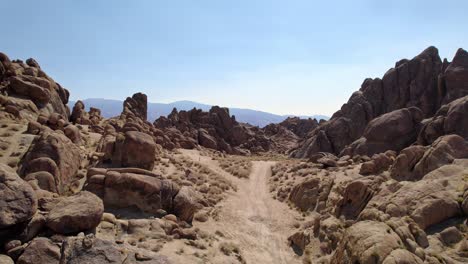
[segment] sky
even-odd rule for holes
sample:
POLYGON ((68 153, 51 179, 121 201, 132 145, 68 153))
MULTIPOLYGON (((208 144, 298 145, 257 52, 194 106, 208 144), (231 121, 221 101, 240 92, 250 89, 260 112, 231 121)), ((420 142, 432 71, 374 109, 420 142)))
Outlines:
POLYGON ((310 115, 315 114, 332 115, 358 89, 365 78, 380 77, 400 59, 414 57, 430 45, 436 46, 441 56, 451 60, 459 47, 468 49, 468 0, 394 0, 390 1, 358 0, 351 1, 275 0, 145 0, 42 0, 1 0, 3 25, 0 42, 0 50, 13 59, 35 58, 45 72, 70 91, 72 100, 91 98, 124 99, 136 92, 147 93, 149 102, 167 102, 187 100, 222 106, 248 108, 280 114, 310 115))

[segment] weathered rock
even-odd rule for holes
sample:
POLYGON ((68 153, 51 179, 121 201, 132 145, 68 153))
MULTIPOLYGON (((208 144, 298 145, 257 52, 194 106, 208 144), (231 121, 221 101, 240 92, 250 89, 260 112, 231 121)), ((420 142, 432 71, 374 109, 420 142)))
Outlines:
POLYGON ((98 225, 102 216, 104 209, 102 201, 95 195, 89 192, 84 191, 72 196, 63 198, 56 204, 47 217, 47 226, 54 231, 61 234, 69 234, 92 229, 98 225))
POLYGON ((10 80, 10 87, 14 93, 24 96, 26 96, 39 106, 42 107, 49 103, 51 96, 49 90, 27 80, 23 79, 19 77, 12 77, 10 80))
POLYGON ((147 97, 145 94, 141 93, 136 93, 131 97, 127 97, 123 104, 123 115, 139 118, 143 120, 144 121, 146 121, 147 117, 147 97))
POLYGON ((417 176, 413 172, 415 166, 421 159, 426 151, 426 147, 418 145, 414 145, 416 146, 411 146, 402 150, 396 158, 390 171, 390 176, 394 179, 400 181, 414 181, 420 179, 421 175, 417 176))
POLYGON ((437 112, 434 117, 425 123, 418 136, 418 143, 425 145, 431 144, 440 136, 451 134, 456 134, 468 140, 468 96, 464 96, 446 105, 443 105, 437 112))
POLYGON ((430 180, 422 180, 414 183, 407 182, 401 186, 397 186, 391 185, 387 188, 383 188, 380 192, 374 195, 360 215, 359 219, 383 220, 392 217, 400 217, 409 216, 423 229, 442 222, 461 213, 460 209, 456 200, 456 195, 447 189, 441 184, 436 181, 430 180))
POLYGON ((424 263, 421 259, 404 248, 404 243, 400 238, 389 226, 382 222, 366 221, 361 221, 353 225, 347 229, 342 240, 332 258, 330 263, 337 264, 374 263, 424 263))
POLYGON ((463 235, 456 227, 452 226, 445 229, 441 232, 440 231, 440 236, 442 240, 445 244, 450 245, 458 242, 462 240, 463 239, 463 235))
POLYGON ((61 262, 59 263, 70 264, 79 264, 83 263, 92 264, 124 264, 131 263, 164 264, 170 264, 171 262, 164 256, 154 254, 142 256, 144 255, 135 251, 120 246, 110 241, 100 239, 90 235, 83 237, 69 237, 64 243, 62 251, 61 262))
POLYGON ((26 181, 36 181, 38 186, 42 189, 48 191, 52 192, 57 193, 57 189, 55 180, 53 175, 50 173, 46 171, 40 171, 32 173, 31 173, 27 175, 24 179, 26 181))
POLYGON ((109 206, 122 207, 136 206, 142 211, 150 213, 157 213, 158 209, 163 209, 167 211, 172 211, 174 207, 173 198, 178 193, 179 189, 177 185, 167 180, 161 180, 154 177, 138 174, 128 173, 108 172, 106 175, 104 184, 104 203, 109 206))
POLYGON ((197 145, 201 145, 210 148, 212 148, 232 154, 239 154, 248 153, 244 150, 255 152, 269 151, 272 143, 258 127, 253 127, 247 124, 241 124, 236 121, 235 117, 231 117, 227 108, 222 108, 217 106, 213 106, 208 113, 198 109, 178 112, 176 108, 167 117, 161 117, 154 122, 154 125, 158 131, 154 131, 158 142, 167 148, 177 147, 188 148, 193 148, 197 145))
POLYGON ((369 201, 373 196, 375 192, 372 187, 370 183, 360 180, 355 181, 351 182, 346 186, 342 199, 338 203, 335 212, 336 216, 338 217, 342 215, 347 219, 356 219, 360 213, 366 206, 369 201))
POLYGON ((309 231, 310 230, 303 230, 295 233, 289 237, 288 238, 289 243, 294 247, 295 247, 301 250, 302 251, 304 251, 307 245, 310 243, 311 235, 309 231))
POLYGON ((33 264, 40 263, 55 264, 59 264, 61 254, 60 253, 60 248, 55 244, 47 238, 39 237, 31 241, 31 243, 25 248, 24 252, 17 261, 17 264, 33 264))
POLYGON ((147 134, 141 132, 135 131, 130 131, 125 133, 124 137, 118 137, 115 146, 112 161, 115 165, 119 166, 130 167, 136 167, 148 170, 152 170, 154 166, 156 150, 156 144, 151 136, 147 134))
POLYGON ((81 141, 81 135, 79 129, 75 125, 71 125, 71 124, 65 127, 63 131, 64 131, 65 135, 74 143, 79 144, 81 141))
POLYGON ((5 164, 0 164, 0 206, 1 210, 0 219, 0 234, 2 234, 5 229, 27 222, 33 217, 37 209, 37 199, 33 190, 29 184, 28 184, 17 175, 15 171, 5 164))
MULTIPOLYGON (((306 158, 318 152, 330 152, 338 154, 348 145, 362 136, 367 125, 371 120, 383 114, 403 108, 418 107, 422 112, 422 117, 431 117, 440 106, 439 100, 443 95, 439 94, 438 83, 438 76, 444 69, 436 48, 430 47, 411 60, 401 60, 380 79, 366 79, 363 83, 360 90, 354 93, 346 104, 332 116, 330 120, 322 124, 311 133, 299 146, 291 155, 298 158, 306 158)), ((402 144, 406 142, 397 142, 402 144)))
POLYGON ((454 100, 467 95, 468 93, 468 52, 460 48, 456 53, 452 61, 445 70, 445 72, 440 76, 439 81, 439 89, 441 92, 443 97, 442 98, 441 103, 444 104, 448 103, 454 100))
POLYGON ((324 208, 318 208, 320 201, 326 201, 331 188, 333 184, 333 179, 328 178, 314 177, 310 177, 293 187, 288 199, 302 211, 315 210, 319 211, 324 208))
POLYGON ((13 258, 12 260, 9 256, 5 255, 1 255, 0 253, 0 264, 14 264, 13 258))
POLYGON ((362 137, 353 143, 343 151, 341 155, 365 155, 370 156, 390 150, 399 151, 408 146, 415 141, 420 130, 423 113, 417 107, 410 107, 397 110, 387 113, 372 120, 367 126, 362 137))
POLYGON ((378 154, 374 154, 371 159, 371 160, 366 162, 361 165, 360 171, 359 173, 363 175, 377 174, 382 172, 388 169, 393 163, 394 158, 396 158, 389 153, 380 153, 378 154))
POLYGON ((64 135, 56 132, 44 132, 34 143, 24 158, 21 163, 20 174, 25 176, 31 173, 42 171, 46 171, 52 174, 55 180, 57 189, 59 193, 63 193, 67 191, 71 183, 76 180, 75 176, 79 168, 81 161, 80 149, 64 135))
POLYGON ((198 209, 197 207, 198 205, 198 196, 196 192, 191 187, 183 186, 174 198, 174 212, 180 220, 190 223, 192 222, 195 213, 198 209))

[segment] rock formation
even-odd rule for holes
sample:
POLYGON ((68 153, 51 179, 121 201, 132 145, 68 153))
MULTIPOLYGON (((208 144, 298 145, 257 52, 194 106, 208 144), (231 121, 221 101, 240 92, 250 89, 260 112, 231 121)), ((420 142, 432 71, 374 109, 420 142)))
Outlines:
POLYGON ((169 138, 159 137, 157 142, 165 146, 170 145, 175 147, 192 148, 198 144, 205 147, 222 151, 232 154, 244 154, 247 152, 260 152, 269 151, 272 142, 267 138, 259 128, 237 122, 234 116, 230 117, 228 109, 215 106, 208 112, 196 109, 178 112, 175 108, 168 117, 162 117, 154 122, 154 126, 163 132, 160 134, 167 134, 169 138), (171 142, 165 142, 168 138, 171 142))
MULTIPOLYGON (((368 124, 376 118, 386 113, 405 108, 417 107, 422 113, 417 115, 419 119, 433 117, 442 105, 448 104, 457 99, 467 95, 466 81, 466 74, 468 66, 467 52, 462 49, 458 50, 452 62, 442 62, 435 47, 429 47, 419 55, 410 60, 402 60, 396 63, 395 67, 389 70, 382 79, 366 79, 363 83, 360 90, 354 93, 346 104, 338 111, 332 117, 329 121, 322 124, 300 143, 298 148, 292 152, 292 157, 308 157, 318 152, 328 152, 339 154, 352 143, 365 135, 368 124)), ((432 136, 425 136, 434 126, 441 127, 435 124, 430 128, 424 128, 420 140, 434 140, 432 136), (431 137, 430 139, 424 139, 424 137, 431 137)), ((386 122, 389 117, 385 116, 370 126, 375 126, 377 122, 386 122)), ((439 115, 443 115, 448 110, 443 110, 439 115)), ((353 145, 359 145, 363 143, 361 138, 360 142, 353 145)), ((413 133, 417 133, 419 129, 415 128, 413 133)), ((385 148, 377 151, 384 151, 389 149, 385 148)), ((406 142, 405 146, 412 142, 406 142)))

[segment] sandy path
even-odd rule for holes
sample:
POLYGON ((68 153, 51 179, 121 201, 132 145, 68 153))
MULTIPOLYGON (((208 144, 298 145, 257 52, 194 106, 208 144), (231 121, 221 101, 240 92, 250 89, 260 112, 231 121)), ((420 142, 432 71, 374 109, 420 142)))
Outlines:
POLYGON ((202 229, 221 230, 229 239, 240 246, 242 255, 248 263, 301 263, 300 259, 293 251, 287 242, 287 237, 294 233, 293 223, 297 222, 295 219, 299 218, 299 214, 291 209, 285 204, 273 199, 269 192, 268 183, 268 179, 271 174, 271 167, 275 162, 254 161, 251 173, 249 179, 239 179, 224 171, 218 166, 217 162, 208 157, 198 156, 196 152, 192 151, 184 151, 183 154, 217 171, 222 171, 224 176, 227 177, 237 185, 238 191, 229 195, 227 199, 221 202, 218 214, 218 221, 211 220, 205 223, 198 223, 202 229))
POLYGON ((224 232, 230 237, 241 245, 242 252, 248 263, 300 263, 299 259, 295 256, 292 250, 287 243, 287 237, 293 233, 294 213, 286 205, 273 199, 269 193, 267 181, 271 171, 271 166, 275 163, 258 161, 253 164, 252 172, 248 180, 242 180, 238 182, 238 191, 223 204, 223 208, 220 213, 218 222, 224 226, 224 232))

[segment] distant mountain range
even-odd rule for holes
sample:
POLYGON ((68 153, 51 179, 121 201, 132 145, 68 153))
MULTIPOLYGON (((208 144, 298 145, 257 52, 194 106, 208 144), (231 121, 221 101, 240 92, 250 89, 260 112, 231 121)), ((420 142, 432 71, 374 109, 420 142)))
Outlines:
MULTIPOLYGON (((277 123, 281 122, 288 117, 294 116, 296 115, 278 115, 266 112, 251 109, 229 108, 230 114, 235 116, 237 121, 261 127, 263 127, 271 123, 277 123)), ((178 101, 171 103, 148 103, 148 121, 152 122, 161 116, 167 116, 175 107, 179 110, 190 110, 194 108, 200 109, 207 111, 213 106, 190 101, 178 101)), ((89 107, 95 107, 100 109, 103 116, 108 118, 120 115, 122 110, 123 102, 124 101, 98 98, 91 98, 82 100, 89 111, 89 107)), ((298 116, 302 118, 316 118, 317 120, 324 119, 328 120, 329 116, 319 115, 314 115, 312 116, 298 116)), ((69 105, 71 109, 76 102, 70 100, 69 105)))

